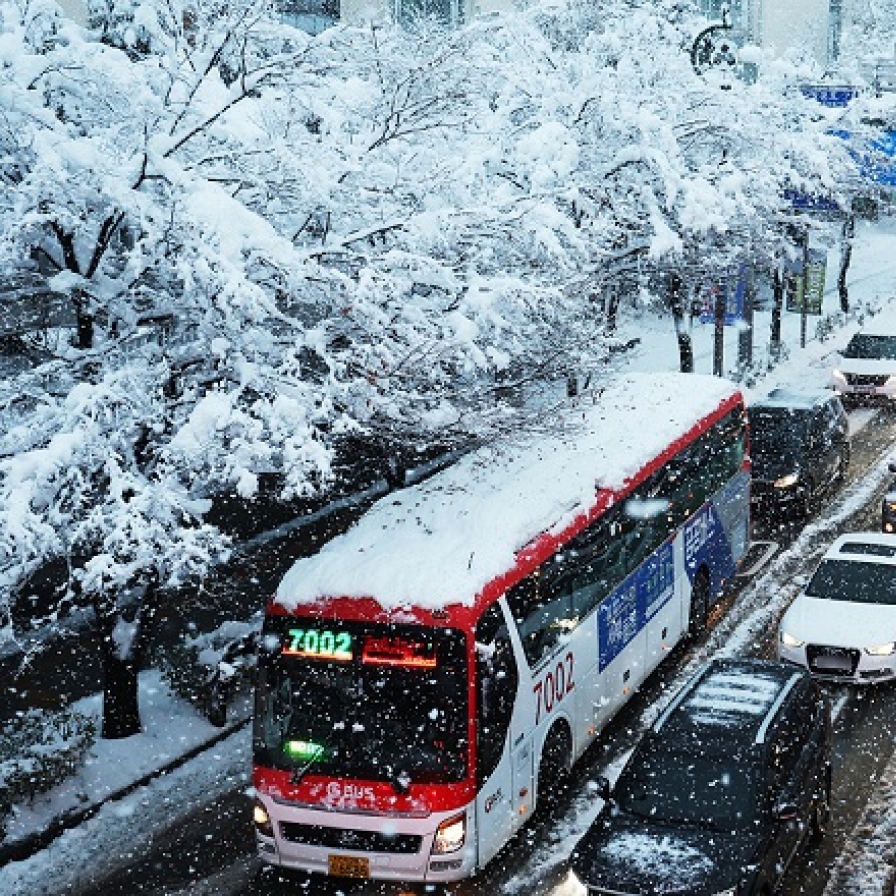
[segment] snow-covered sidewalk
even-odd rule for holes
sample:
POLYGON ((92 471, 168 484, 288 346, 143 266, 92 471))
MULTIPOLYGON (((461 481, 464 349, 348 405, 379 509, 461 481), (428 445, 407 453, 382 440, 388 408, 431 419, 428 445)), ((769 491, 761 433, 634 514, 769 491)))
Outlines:
MULTIPOLYGON (((250 734, 244 722, 251 710, 247 700, 232 710, 234 729, 223 732, 198 715, 195 709, 171 694, 155 671, 141 675, 141 706, 145 731, 123 741, 97 741, 80 772, 49 793, 17 808, 8 826, 7 843, 24 843, 55 826, 70 828, 30 858, 10 862, 0 869, 0 892, 6 896, 72 893, 89 879, 95 884, 98 865, 109 867, 118 853, 126 856, 200 803, 237 785, 250 787, 250 734)), ((896 796, 896 761, 882 783, 879 796, 867 810, 855 848, 839 862, 832 879, 830 895, 858 893, 869 896, 883 891, 890 866, 880 860, 891 847, 896 821, 890 809, 896 796), (868 890, 869 881, 879 884, 871 869, 880 869, 880 889, 868 890)), ((896 221, 859 227, 850 280, 851 301, 857 309, 881 309, 880 313, 896 317, 896 221)), ((841 347, 859 324, 853 320, 820 342, 811 318, 806 348, 799 348, 800 316, 785 313, 782 321, 787 357, 756 381, 751 391, 759 395, 779 385, 827 385, 831 354, 841 347)), ((677 370, 677 345, 670 319, 645 314, 625 320, 618 335, 624 340, 637 337, 641 341, 626 363, 633 370, 677 370)), ((712 366, 712 326, 695 324, 694 337, 697 372, 710 373, 712 366)), ((754 356, 762 358, 769 331, 769 312, 758 312, 755 319, 754 356)), ((835 285, 836 258, 830 259, 823 312, 831 315, 838 307, 835 285)), ((731 327, 725 333, 726 370, 733 369, 737 356, 737 332, 731 327)), ((76 709, 100 717, 100 694, 79 703, 76 709)))

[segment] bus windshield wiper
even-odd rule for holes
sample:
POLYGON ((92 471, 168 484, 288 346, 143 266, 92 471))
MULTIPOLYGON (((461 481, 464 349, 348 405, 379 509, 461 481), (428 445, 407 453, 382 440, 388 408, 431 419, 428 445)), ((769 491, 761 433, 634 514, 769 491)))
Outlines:
POLYGON ((313 758, 307 761, 301 768, 295 768, 291 770, 289 779, 291 784, 296 785, 300 783, 316 760, 313 758))

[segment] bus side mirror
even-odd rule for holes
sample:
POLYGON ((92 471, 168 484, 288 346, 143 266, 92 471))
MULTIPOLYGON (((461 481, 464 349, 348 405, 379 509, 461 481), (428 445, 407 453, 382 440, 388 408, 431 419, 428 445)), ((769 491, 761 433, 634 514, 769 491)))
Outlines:
POLYGON ((610 801, 612 797, 612 786, 608 778, 604 776, 601 776, 597 779, 595 788, 597 795, 606 802, 610 801))

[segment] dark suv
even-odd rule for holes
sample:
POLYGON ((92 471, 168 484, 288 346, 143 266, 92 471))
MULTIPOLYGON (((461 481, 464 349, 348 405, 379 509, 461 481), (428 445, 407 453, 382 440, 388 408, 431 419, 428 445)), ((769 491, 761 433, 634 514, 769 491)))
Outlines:
POLYGON ((723 659, 706 664, 679 693, 640 742, 612 788, 602 777, 597 789, 606 802, 595 822, 577 845, 570 860, 573 871, 592 896, 655 896, 768 896, 777 887, 792 857, 811 835, 821 836, 830 820, 831 724, 829 703, 805 670, 770 661, 723 659))
POLYGON ((776 513, 792 511, 804 516, 809 512, 816 498, 845 477, 850 462, 850 449, 848 419, 841 400, 830 391, 797 392, 779 389, 748 407, 752 468, 752 498, 759 511, 776 513))

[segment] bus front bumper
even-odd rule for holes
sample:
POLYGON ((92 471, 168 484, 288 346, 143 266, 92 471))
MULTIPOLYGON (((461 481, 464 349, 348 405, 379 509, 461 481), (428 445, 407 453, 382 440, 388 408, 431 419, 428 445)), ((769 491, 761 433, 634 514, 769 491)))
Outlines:
POLYGON ((445 819, 436 815, 421 819, 411 819, 358 815, 344 815, 301 808, 287 808, 280 804, 273 819, 274 837, 267 836, 256 829, 258 856, 264 862, 289 870, 342 878, 413 882, 450 882, 470 877, 476 869, 476 851, 470 844, 474 842, 472 830, 468 830, 465 845, 454 852, 432 855, 436 826, 445 819))

